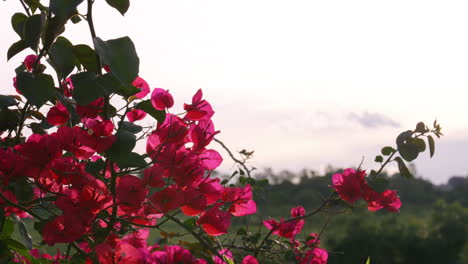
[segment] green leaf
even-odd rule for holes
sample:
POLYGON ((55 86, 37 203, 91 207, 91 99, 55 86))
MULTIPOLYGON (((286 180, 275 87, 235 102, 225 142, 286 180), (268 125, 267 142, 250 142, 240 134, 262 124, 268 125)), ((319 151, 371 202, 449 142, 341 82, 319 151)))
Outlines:
POLYGON ((121 128, 122 129, 128 131, 135 134, 141 132, 143 128, 140 126, 130 122, 124 121, 121 124, 120 122, 121 128))
POLYGON ((6 217, 4 223, 3 222, 3 227, 0 234, 0 240, 5 240, 9 238, 13 234, 14 230, 14 222, 10 217, 6 217))
POLYGON ((87 162, 85 167, 85 171, 93 175, 97 174, 104 169, 105 165, 105 162, 101 159, 99 159, 94 162, 87 162))
POLYGON ((430 157, 432 158, 434 154, 435 150, 435 143, 433 137, 429 135, 428 137, 427 135, 428 142, 430 153, 430 157))
POLYGON ((53 79, 50 75, 44 74, 39 74, 35 75, 31 73, 27 72, 22 72, 17 75, 17 86, 19 91, 35 106, 40 107, 44 104, 50 99, 54 92, 54 83, 53 79))
POLYGON ((49 7, 51 12, 58 17, 59 17, 63 20, 66 20, 72 15, 76 12, 76 7, 84 1, 82 0, 50 0, 50 4, 49 7))
POLYGON ((129 0, 106 0, 106 1, 110 6, 115 8, 116 9, 123 15, 126 13, 130 5, 130 4, 129 0))
POLYGON ((426 149, 426 145, 424 140, 420 138, 416 138, 412 140, 411 139, 411 143, 417 145, 418 147, 419 152, 424 152, 426 149))
POLYGON ((404 143, 406 144, 401 144, 398 149, 400 154, 402 158, 409 162, 412 161, 418 157, 419 153, 419 147, 417 144, 411 143, 404 143))
POLYGON ((387 189, 389 183, 387 179, 381 177, 375 178, 368 178, 368 183, 371 188, 375 191, 379 192, 380 193, 387 189))
POLYGON ((29 201, 33 199, 34 197, 34 192, 32 186, 27 182, 27 178, 25 177, 15 177, 12 181, 11 183, 13 192, 18 201, 23 202, 29 201))
POLYGON ((58 37, 54 43, 49 50, 50 60, 51 64, 57 72, 61 79, 65 79, 73 70, 76 64, 77 60, 73 52, 73 46, 71 42, 67 39, 63 37, 58 37))
POLYGON ((97 55, 95 51, 90 47, 88 45, 82 44, 78 44, 80 45, 75 45, 73 48, 73 52, 77 58, 80 63, 87 71, 92 72, 98 74, 100 70, 97 65, 97 55))
POLYGON ((25 40, 27 46, 31 48, 35 51, 37 50, 38 45, 40 37, 42 22, 41 15, 34 15, 30 17, 24 22, 23 37, 24 41, 25 40))
POLYGON ((26 226, 23 221, 19 217, 15 215, 14 218, 14 219, 18 226, 20 235, 26 247, 30 250, 32 249, 33 241, 32 243, 32 238, 28 231, 26 226))
POLYGON ((424 133, 428 131, 426 128, 426 126, 423 122, 419 122, 418 124, 417 122, 416 129, 415 128, 414 132, 424 133))
POLYGON ((12 16, 11 20, 11 24, 15 32, 22 38, 23 36, 23 32, 24 24, 28 17, 25 14, 21 13, 16 13, 12 16))
POLYGON ((45 32, 44 40, 44 48, 47 50, 52 45, 54 41, 59 35, 65 31, 65 21, 63 20, 59 17, 53 17, 47 21, 47 24, 45 32))
POLYGON ((147 166, 148 165, 143 156, 139 155, 138 153, 132 152, 125 155, 122 155, 118 157, 114 160, 120 168, 142 168, 147 166))
POLYGON ((391 155, 394 151, 395 153, 395 149, 393 147, 387 146, 381 149, 381 151, 382 155, 387 156, 391 155))
POLYGON ((413 132, 414 131, 408 130, 404 132, 403 132, 397 137, 396 142, 398 147, 402 144, 404 144, 406 140, 407 141, 412 136, 413 132))
POLYGON ((107 73, 97 78, 100 84, 103 88, 106 94, 109 95, 118 91, 121 85, 121 84, 111 73, 107 73))
POLYGON ((367 259, 366 264, 371 264, 371 262, 370 255, 367 259))
POLYGON ((0 94, 0 107, 8 107, 14 105, 18 104, 13 96, 3 95, 0 94))
POLYGON ((188 228, 192 229, 193 230, 196 226, 196 218, 194 217, 190 218, 189 218, 184 221, 184 225, 188 228))
POLYGON ((19 123, 20 118, 20 114, 19 111, 15 110, 11 110, 6 108, 0 108, 0 131, 15 130, 19 123))
POLYGON ((140 90, 134 86, 130 84, 126 84, 121 85, 119 90, 118 93, 123 96, 125 97, 129 97, 139 92, 140 92, 140 90))
POLYGON ((74 87, 72 98, 80 105, 86 105, 92 102, 100 97, 104 96, 105 94, 103 87, 98 82, 96 74, 91 72, 83 72, 70 76, 74 87))
POLYGON ((116 139, 112 146, 106 151, 107 157, 109 157, 111 160, 116 161, 128 158, 128 156, 132 151, 136 144, 136 137, 133 133, 126 131, 120 131, 115 135, 116 139))
POLYGON ((16 252, 28 260, 33 264, 39 264, 44 263, 29 254, 29 249, 28 249, 20 242, 14 239, 11 238, 6 241, 9 248, 14 251, 16 252))
POLYGON ((375 158, 375 162, 377 162, 382 163, 383 161, 383 157, 379 155, 378 154, 375 158))
POLYGON ((139 62, 140 62, 133 43, 129 37, 126 37, 104 41, 97 37, 94 40, 96 51, 101 58, 104 64, 108 65, 112 72, 121 82, 125 84, 129 84, 133 82, 138 75, 139 71, 139 62))
POLYGON ((401 175, 402 176, 406 178, 413 178, 413 176, 402 159, 400 157, 396 157, 395 160, 396 162, 397 160, 399 170, 401 175))
POLYGON ((7 52, 7 60, 9 60, 16 55, 25 49, 29 47, 28 46, 24 40, 19 40, 11 45, 7 52))
POLYGON ((166 117, 166 115, 165 111, 161 110, 156 110, 152 105, 150 100, 145 100, 136 105, 135 108, 138 109, 142 110, 153 117, 154 118, 161 124, 163 123, 166 117))

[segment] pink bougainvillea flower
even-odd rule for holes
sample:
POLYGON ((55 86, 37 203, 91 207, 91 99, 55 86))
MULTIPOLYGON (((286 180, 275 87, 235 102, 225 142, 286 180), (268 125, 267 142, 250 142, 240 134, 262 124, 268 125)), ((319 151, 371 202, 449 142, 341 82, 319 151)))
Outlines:
POLYGON ((70 115, 67 109, 62 103, 58 102, 57 105, 53 106, 49 111, 47 114, 47 122, 52 125, 56 126, 65 124, 69 120, 70 116, 70 115))
POLYGON ((138 121, 144 119, 146 117, 147 113, 142 110, 138 109, 135 109, 127 113, 127 115, 126 115, 129 121, 132 122, 138 121))
POLYGON ((205 100, 202 99, 203 95, 202 91, 200 88, 193 97, 192 100, 192 104, 184 104, 184 108, 187 112, 187 113, 184 118, 185 119, 193 121, 205 120, 209 119, 213 116, 214 112, 210 104, 210 103, 205 100))
POLYGON ((314 247, 306 252, 304 255, 301 255, 297 257, 298 261, 299 264, 326 264, 328 259, 328 252, 325 250, 321 248, 314 247))
POLYGON ((207 207, 207 202, 205 196, 200 192, 196 190, 186 190, 183 192, 184 200, 184 204, 181 208, 182 212, 186 215, 191 216, 195 216, 199 214, 204 211, 207 207))
POLYGON ((90 103, 84 106, 78 105, 76 107, 76 111, 79 116, 83 118, 96 118, 103 110, 105 102, 103 97, 101 97, 90 103))
MULTIPOLYGON (((223 249, 218 252, 221 256, 227 260, 233 261, 233 256, 232 252, 231 252, 227 249, 223 249)), ((213 258, 213 260, 214 264, 226 264, 226 261, 224 259, 220 259, 218 256, 214 255, 213 258)))
POLYGON ((332 178, 333 185, 332 186, 336 191, 339 194, 340 198, 348 202, 353 203, 355 202, 363 196, 363 191, 365 184, 366 186, 365 180, 366 172, 361 170, 356 171, 353 169, 349 168, 345 169, 343 173, 338 173, 333 175, 332 178))
POLYGON ((213 139, 216 134, 220 133, 220 131, 215 131, 214 128, 213 122, 210 120, 201 120, 196 124, 192 124, 189 129, 188 134, 188 138, 192 143, 193 141, 193 145, 192 149, 195 151, 200 151, 204 149, 213 139))
POLYGON ((137 77, 132 83, 132 85, 139 89, 141 91, 134 95, 134 96, 139 99, 141 99, 145 97, 150 92, 150 88, 148 84, 143 78, 139 77, 137 77))
POLYGON ((146 188, 143 180, 133 175, 125 175, 125 176, 118 178, 118 183, 116 189, 116 197, 119 202, 123 205, 131 208, 140 207, 142 203, 145 199, 149 189, 146 188))
POLYGON ((18 94, 23 94, 18 90, 17 85, 17 80, 16 76, 14 77, 13 78, 13 85, 15 89, 18 94))
POLYGON ((170 108, 173 106, 174 102, 172 95, 170 94, 168 90, 165 90, 161 88, 155 88, 152 93, 151 98, 151 102, 154 108, 158 110, 165 110, 166 108, 170 108))
MULTIPOLYGON (((303 219, 299 219, 287 221, 285 221, 282 219, 278 222, 273 219, 267 220, 262 223, 269 229, 274 231, 271 233, 286 238, 292 239, 299 233, 300 233, 303 227, 305 222, 303 219)), ((294 218, 306 215, 305 214, 305 210, 301 205, 292 209, 291 210, 291 217, 294 218)))
POLYGON ((155 209, 159 212, 166 213, 170 211, 180 207, 184 202, 184 198, 182 194, 179 189, 175 185, 171 185, 166 188, 162 191, 156 192, 150 197, 150 201, 151 201, 155 209))
POLYGON ((64 96, 68 97, 72 97, 74 88, 71 78, 66 78, 65 81, 62 82, 63 92, 64 96))
POLYGON ((228 210, 232 215, 237 216, 242 216, 256 213, 256 203, 252 199, 252 192, 251 187, 248 183, 244 188, 235 187, 229 188, 225 188, 223 194, 223 201, 231 203, 231 205, 228 210))
POLYGON ((371 194, 367 195, 366 199, 368 203, 368 210, 372 211, 376 211, 381 209, 384 208, 387 210, 391 212, 399 212, 399 210, 402 204, 396 192, 397 191, 390 190, 386 190, 381 193, 380 193, 373 191, 369 191, 370 193, 371 194))
POLYGON ((152 187, 164 187, 165 183, 163 179, 164 172, 164 168, 156 164, 144 170, 144 182, 148 185, 152 187))
POLYGON ((212 236, 218 236, 224 234, 226 234, 231 223, 231 214, 227 212, 220 210, 219 208, 222 204, 217 204, 208 210, 204 212, 198 220, 197 223, 202 226, 206 233, 212 236))
POLYGON ((258 260, 253 256, 249 255, 248 255, 243 259, 241 264, 259 264, 258 260))
MULTIPOLYGON (((28 71, 32 71, 33 69, 34 64, 37 58, 37 56, 35 55, 29 55, 24 59, 23 63, 25 67, 28 71)), ((37 63, 40 64, 40 62, 37 63)))

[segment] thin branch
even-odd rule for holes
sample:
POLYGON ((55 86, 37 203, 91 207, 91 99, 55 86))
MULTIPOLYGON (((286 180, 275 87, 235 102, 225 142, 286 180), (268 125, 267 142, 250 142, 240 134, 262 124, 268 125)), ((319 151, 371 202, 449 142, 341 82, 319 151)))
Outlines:
POLYGON ((245 161, 242 161, 236 158, 227 146, 221 141, 215 138, 213 140, 222 146, 226 151, 229 155, 233 161, 241 165, 245 170, 249 178, 251 178, 250 170, 249 170, 245 164, 245 161))

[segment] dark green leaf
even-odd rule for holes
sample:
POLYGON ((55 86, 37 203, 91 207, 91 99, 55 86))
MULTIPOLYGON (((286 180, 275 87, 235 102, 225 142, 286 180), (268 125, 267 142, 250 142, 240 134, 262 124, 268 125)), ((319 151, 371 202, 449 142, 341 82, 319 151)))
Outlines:
POLYGON ((426 126, 423 122, 419 122, 418 124, 417 122, 416 129, 415 128, 414 132, 424 133, 428 131, 426 128, 426 126))
POLYGON ((379 155, 375 157, 375 162, 379 162, 379 163, 383 162, 383 157, 379 155))
POLYGON ((119 90, 118 93, 123 96, 125 97, 129 97, 139 92, 140 92, 140 90, 134 86, 130 84, 126 84, 121 85, 119 90))
POLYGON ((30 250, 32 249, 32 238, 28 231, 26 226, 23 221, 19 217, 15 215, 14 218, 15 222, 17 223, 20 235, 26 247, 30 250))
POLYGON ((4 223, 3 222, 3 227, 0 234, 0 240, 4 240, 10 237, 14 231, 14 222, 10 217, 6 217, 4 223))
POLYGON ((73 51, 75 55, 78 59, 81 64, 87 71, 92 72, 98 74, 100 70, 97 65, 97 55, 93 49, 87 45, 83 44, 79 44, 81 45, 76 45, 73 47, 73 51))
POLYGON ((85 167, 85 171, 93 175, 95 175, 102 171, 104 169, 105 165, 105 162, 101 159, 99 159, 94 162, 87 162, 85 167))
POLYGON ((107 155, 110 159, 115 161, 120 160, 122 160, 128 158, 128 156, 132 151, 136 144, 136 137, 133 133, 126 131, 120 131, 115 135, 116 139, 112 146, 106 151, 107 155))
POLYGON ((0 108, 0 131, 15 130, 19 123, 20 117, 20 113, 16 110, 12 110, 5 108, 0 108))
POLYGON ((142 168, 147 166, 148 164, 147 163, 142 156, 137 153, 133 152, 118 157, 115 161, 119 167, 120 168, 142 168))
POLYGON ((124 121, 121 124, 121 129, 128 131, 135 134, 141 132, 143 128, 140 126, 130 122, 124 121))
POLYGON ((430 153, 430 157, 432 158, 434 154, 435 150, 435 143, 433 137, 429 135, 427 138, 428 140, 429 147, 430 153))
POLYGON ((80 105, 86 105, 92 102, 100 97, 104 96, 105 93, 103 88, 97 80, 96 74, 91 72, 83 72, 70 76, 74 87, 73 94, 73 99, 80 105))
POLYGON ((194 217, 190 218, 189 218, 184 221, 184 225, 188 228, 190 228, 192 230, 195 228, 196 224, 196 218, 194 217))
POLYGON ((48 20, 44 38, 44 46, 47 50, 52 45, 54 41, 59 35, 65 31, 65 21, 63 20, 59 17, 54 17, 49 20, 48 20))
POLYGON ((0 94, 0 107, 8 107, 14 105, 18 104, 13 96, 3 95, 0 94))
POLYGON ((25 247, 22 243, 14 239, 10 238, 6 241, 6 242, 9 248, 14 251, 16 252, 25 258, 32 264, 41 264, 45 262, 43 262, 30 255, 29 250, 29 249, 25 247))
POLYGON ((58 37, 54 43, 49 50, 50 60, 51 64, 57 72, 61 79, 65 79, 73 70, 76 64, 77 60, 73 52, 73 46, 71 42, 67 39, 63 37, 58 37))
POLYGON ((34 194, 32 186, 27 182, 27 178, 25 177, 17 177, 12 180, 11 184, 13 188, 13 191, 17 200, 21 202, 24 202, 32 200, 34 198, 34 194))
POLYGON ((401 175, 402 176, 406 178, 413 178, 413 176, 402 159, 400 157, 396 157, 395 160, 396 162, 397 160, 399 170, 401 175))
POLYGON ((50 4, 49 7, 51 12, 58 17, 59 17, 63 20, 66 20, 72 15, 76 12, 76 9, 81 2, 83 2, 83 0, 50 0, 50 4))
POLYGON ((161 124, 163 123, 166 117, 166 115, 165 111, 161 110, 156 110, 152 105, 150 100, 145 100, 147 101, 143 101, 136 105, 135 108, 138 109, 142 110, 153 117, 161 124))
POLYGON ((411 143, 412 143, 418 146, 419 153, 420 152, 424 152, 426 149, 426 145, 424 140, 420 138, 416 138, 412 140, 411 139, 411 143))
POLYGON ((72 23, 76 24, 80 22, 81 20, 82 19, 78 16, 77 15, 73 16, 69 19, 73 22, 72 23))
POLYGON ((36 51, 38 46, 38 44, 40 37, 42 22, 41 15, 33 15, 26 20, 24 24, 23 37, 26 43, 26 45, 36 51))
POLYGON ((24 24, 28 17, 25 14, 21 13, 16 13, 12 16, 11 21, 11 23, 14 30, 22 39, 23 37, 23 30, 24 24))
POLYGON ((111 95, 109 94, 115 93, 119 91, 122 85, 119 80, 117 80, 111 73, 107 73, 103 75, 99 77, 98 76, 98 81, 101 86, 104 90, 106 95, 111 95))
POLYGON ((16 55, 25 49, 29 47, 28 46, 24 40, 19 40, 11 45, 7 52, 7 60, 9 60, 16 55))
POLYGON ((39 107, 46 103, 50 99, 54 92, 54 83, 53 79, 50 75, 44 74, 33 75, 32 73, 26 72, 22 72, 17 75, 17 86, 19 91, 34 105, 39 107))
POLYGON ((368 178, 368 183, 371 188, 375 191, 379 192, 379 193, 384 191, 388 187, 389 183, 387 179, 380 177, 376 177, 378 178, 368 178))
POLYGON ((139 69, 139 59, 137 54, 133 43, 130 38, 126 37, 104 41, 97 37, 94 40, 96 51, 101 58, 104 64, 108 65, 112 72, 121 82, 125 84, 129 84, 133 82, 138 75, 139 69))
POLYGON ((41 125, 41 123, 33 123, 29 124, 30 127, 32 132, 35 134, 43 135, 47 134, 47 132, 41 125))
POLYGON ((419 151, 419 147, 417 144, 411 143, 404 143, 406 144, 401 144, 398 149, 400 154, 402 158, 409 162, 412 161, 418 157, 419 151))
POLYGON ((116 9, 123 15, 126 13, 130 5, 130 1, 128 0, 106 0, 106 1, 108 4, 116 9))
POLYGON ((387 146, 381 149, 381 151, 382 155, 387 156, 391 155, 394 151, 395 153, 395 149, 393 147, 387 146))
POLYGON ((23 63, 22 64, 18 66, 15 70, 15 73, 18 74, 21 72, 27 71, 26 70, 26 69, 23 63))
POLYGON ((408 131, 403 132, 397 137, 396 141, 398 148, 401 144, 405 143, 406 140, 410 139, 411 135, 412 137, 413 131, 409 130, 406 130, 408 131))

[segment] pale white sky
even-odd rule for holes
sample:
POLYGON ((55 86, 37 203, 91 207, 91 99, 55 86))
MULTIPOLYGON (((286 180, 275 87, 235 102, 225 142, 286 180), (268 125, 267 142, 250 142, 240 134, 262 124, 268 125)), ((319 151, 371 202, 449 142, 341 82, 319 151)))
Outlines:
MULTIPOLYGON (((357 166, 364 155, 364 166, 370 169, 376 167, 373 161, 381 146, 394 144, 394 139, 399 132, 413 128, 418 121, 432 122, 436 117, 442 125, 446 136, 437 142, 435 157, 430 161, 425 153, 416 163, 419 174, 439 183, 454 175, 467 175, 468 161, 463 151, 468 148, 468 122, 466 107, 468 92, 468 28, 468 1, 381 1, 377 0, 333 1, 290 0, 286 1, 247 0, 229 1, 223 0, 131 1, 131 7, 125 17, 106 5, 105 0, 96 0, 95 23, 98 36, 108 39, 129 35, 134 42, 141 61, 140 76, 146 79, 152 88, 159 87, 171 90, 178 106, 188 101, 198 88, 202 88, 215 110, 214 124, 223 132, 219 137, 234 150, 251 149, 256 151, 252 165, 260 168, 272 166, 277 171, 285 168, 297 171, 305 167, 318 170, 328 164, 336 166, 357 166)), ((9 0, 0 2, 0 50, 4 52, 4 61, 0 65, 0 92, 11 93, 14 69, 28 52, 24 52, 6 64, 6 49, 18 38, 9 25, 11 14, 21 10, 18 1, 9 0)), ((75 44, 91 43, 86 23, 68 24, 66 36, 75 44)), ((234 164, 226 158, 222 170, 229 170, 234 164)))

